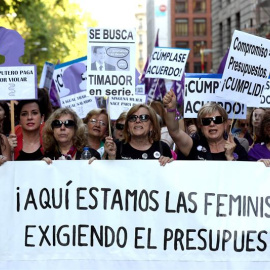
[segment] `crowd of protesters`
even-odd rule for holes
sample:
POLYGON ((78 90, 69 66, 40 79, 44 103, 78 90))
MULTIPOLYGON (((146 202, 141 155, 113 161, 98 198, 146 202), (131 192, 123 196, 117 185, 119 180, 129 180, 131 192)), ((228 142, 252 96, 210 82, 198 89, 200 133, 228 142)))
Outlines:
POLYGON ((163 97, 163 102, 154 101, 148 105, 144 104, 138 104, 134 106, 127 112, 121 113, 116 121, 110 121, 106 109, 94 109, 89 112, 84 119, 80 119, 74 110, 67 108, 52 108, 47 89, 38 89, 38 100, 20 100, 15 107, 15 132, 11 132, 11 122, 8 102, 0 101, 0 165, 6 161, 35 160, 43 160, 49 164, 56 160, 66 159, 71 160, 78 160, 85 146, 88 146, 91 155, 90 164, 93 160, 109 159, 127 160, 142 159, 157 159, 162 166, 175 160, 212 160, 235 161, 261 161, 268 167, 270 163, 270 111, 260 108, 249 108, 247 114, 247 119, 241 119, 232 122, 223 108, 216 103, 209 103, 202 106, 197 115, 197 119, 184 119, 180 117, 174 92, 170 91, 163 97))

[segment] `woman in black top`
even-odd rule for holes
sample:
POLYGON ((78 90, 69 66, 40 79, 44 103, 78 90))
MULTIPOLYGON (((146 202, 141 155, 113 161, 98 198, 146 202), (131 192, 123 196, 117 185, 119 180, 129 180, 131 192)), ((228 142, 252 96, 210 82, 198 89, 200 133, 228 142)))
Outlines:
POLYGON ((167 109, 166 120, 169 132, 176 144, 178 148, 186 159, 191 160, 219 160, 236 161, 234 160, 245 161, 247 160, 247 153, 237 140, 233 138, 232 134, 226 135, 228 115, 224 108, 222 108, 218 103, 209 103, 202 106, 197 115, 197 122, 199 130, 198 137, 196 138, 192 138, 182 130, 179 127, 178 121, 175 120, 176 112, 176 96, 172 90, 164 96, 163 101, 167 109))
MULTIPOLYGON (((43 160, 45 160, 48 164, 52 163, 52 160, 79 160, 84 146, 85 146, 87 141, 86 136, 85 127, 82 121, 78 116, 74 110, 67 108, 59 108, 52 114, 46 122, 43 131, 43 136, 44 156, 43 160)), ((92 159, 101 159, 99 154, 95 149, 90 148, 91 155, 92 159)))
POLYGON ((130 109, 128 113, 125 121, 124 132, 124 141, 117 142, 116 145, 111 137, 106 138, 105 146, 105 150, 107 153, 108 159, 120 159, 124 160, 145 159, 155 159, 159 160, 160 164, 163 165, 173 160, 172 157, 171 151, 168 145, 160 140, 161 134, 160 130, 160 126, 158 122, 157 116, 154 110, 150 107, 144 104, 137 104, 130 109))

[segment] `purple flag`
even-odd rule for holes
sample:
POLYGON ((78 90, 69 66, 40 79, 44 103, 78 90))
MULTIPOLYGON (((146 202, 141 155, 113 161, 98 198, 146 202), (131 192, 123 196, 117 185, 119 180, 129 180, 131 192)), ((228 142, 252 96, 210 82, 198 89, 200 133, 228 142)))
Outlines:
POLYGON ((217 71, 218 74, 223 74, 227 59, 229 52, 229 47, 228 49, 222 60, 218 69, 218 73, 217 71))
POLYGON ((51 85, 51 86, 49 94, 50 100, 53 107, 61 107, 57 91, 54 81, 53 79, 51 85))
POLYGON ((174 81, 172 86, 172 90, 173 90, 176 96, 177 102, 180 105, 182 105, 184 100, 184 96, 185 82, 185 73, 183 73, 183 75, 180 81, 174 81))

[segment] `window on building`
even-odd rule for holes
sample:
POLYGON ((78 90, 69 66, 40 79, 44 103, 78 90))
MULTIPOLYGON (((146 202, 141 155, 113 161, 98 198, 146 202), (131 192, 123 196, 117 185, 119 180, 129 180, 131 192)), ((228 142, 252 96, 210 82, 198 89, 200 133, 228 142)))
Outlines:
POLYGON ((224 44, 222 43, 224 43, 223 38, 223 26, 221 22, 219 25, 219 43, 220 53, 223 54, 223 48, 224 44))
POLYGON ((179 48, 189 48, 189 43, 186 41, 177 41, 176 44, 176 46, 174 47, 179 48))
POLYGON ((202 48, 206 48, 207 47, 206 42, 202 41, 195 41, 193 44, 193 49, 194 57, 200 57, 201 55, 201 50, 202 48))
POLYGON ((236 30, 240 30, 240 12, 236 13, 236 26, 235 24, 236 30))
POLYGON ((188 0, 176 0, 175 5, 175 12, 178 13, 186 13, 188 8, 188 0))
POLYGON ((206 19, 194 19, 193 24, 194 37, 195 36, 206 36, 206 19))
POLYGON ((185 72, 188 73, 189 73, 189 63, 187 62, 185 66, 185 72))
POLYGON ((205 13, 206 11, 206 0, 193 0, 193 12, 196 13, 205 13))
POLYGON ((139 34, 139 43, 140 45, 143 44, 143 38, 142 34, 139 34))
POLYGON ((188 19, 176 19, 175 22, 175 35, 179 37, 180 36, 187 36, 188 34, 188 19))
POLYGON ((141 17, 139 20, 139 28, 140 30, 143 29, 143 22, 141 17))

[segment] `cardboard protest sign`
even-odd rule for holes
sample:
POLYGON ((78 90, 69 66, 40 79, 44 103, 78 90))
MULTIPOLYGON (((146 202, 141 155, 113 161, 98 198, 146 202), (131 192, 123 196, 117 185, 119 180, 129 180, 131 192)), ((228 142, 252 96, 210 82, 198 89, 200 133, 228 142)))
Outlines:
POLYGON ((35 65, 25 65, 19 61, 19 58, 24 55, 24 40, 17 31, 11 30, 0 26, 0 55, 3 55, 5 58, 5 62, 0 65, 0 100, 14 100, 33 99, 37 98, 37 74, 35 65))
POLYGON ((185 70, 185 66, 190 50, 190 49, 171 48, 155 47, 152 53, 149 65, 148 66, 145 75, 146 78, 160 78, 174 80, 181 80, 183 74, 185 70))
POLYGON ((270 40, 259 37, 239 31, 235 30, 233 35, 231 44, 223 75, 221 85, 217 91, 217 95, 223 98, 235 101, 240 101, 248 106, 252 106, 256 107, 260 105, 261 97, 266 84, 267 79, 269 75, 270 67, 269 63, 270 61, 270 40))
POLYGON ((87 66, 88 66, 87 73, 87 94, 91 96, 120 96, 129 97, 135 94, 135 82, 139 75, 133 71, 135 71, 135 40, 136 34, 135 29, 110 29, 88 28, 88 43, 87 66))
POLYGON ((49 166, 44 162, 39 161, 25 162, 8 162, 0 167, 0 214, 0 269, 114 269, 265 269, 269 269, 270 263, 269 252, 270 234, 268 228, 268 223, 270 216, 270 197, 268 191, 270 172, 261 162, 239 162, 215 161, 207 162, 177 161, 161 167, 157 160, 130 161, 96 161, 90 165, 85 161, 55 161, 49 166), (241 176, 237 179, 228 176, 225 171, 235 176, 241 170, 241 176), (190 175, 187 182, 182 175, 190 175))
POLYGON ((87 61, 87 57, 83 57, 62 64, 56 65, 53 75, 53 79, 61 102, 61 107, 68 107, 73 109, 81 118, 85 117, 88 112, 93 108, 97 108, 97 104, 95 99, 88 96, 86 92, 86 78, 87 66, 86 68, 87 61))
POLYGON ((261 96, 261 102, 259 106, 260 107, 266 108, 270 108, 270 78, 268 78, 268 79, 265 86, 264 90, 261 96))
POLYGON ((246 105, 239 102, 235 102, 224 99, 216 96, 216 92, 220 85, 221 81, 222 74, 198 74, 186 73, 185 82, 184 108, 184 118, 197 118, 197 114, 200 108, 205 104, 209 102, 215 102, 221 105, 225 109, 228 114, 229 118, 234 119, 246 119, 246 105))
POLYGON ((40 80, 39 87, 41 88, 45 88, 49 90, 50 90, 53 77, 54 68, 54 64, 47 62, 45 62, 43 68, 40 80))

